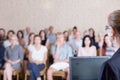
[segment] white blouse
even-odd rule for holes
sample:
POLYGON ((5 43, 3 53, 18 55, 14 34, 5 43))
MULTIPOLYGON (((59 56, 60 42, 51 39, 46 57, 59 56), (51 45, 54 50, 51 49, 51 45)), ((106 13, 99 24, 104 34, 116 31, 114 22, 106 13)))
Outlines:
POLYGON ((39 60, 40 61, 44 59, 45 55, 46 54, 48 50, 47 50, 46 46, 42 46, 42 44, 39 50, 36 50, 35 46, 33 45, 32 44, 29 48, 30 51, 32 55, 32 59, 35 60, 39 60))

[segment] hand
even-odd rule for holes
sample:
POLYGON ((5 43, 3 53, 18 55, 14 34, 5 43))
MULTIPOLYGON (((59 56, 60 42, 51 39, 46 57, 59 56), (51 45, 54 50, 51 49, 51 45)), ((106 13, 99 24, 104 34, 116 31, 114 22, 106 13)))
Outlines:
POLYGON ((58 42, 56 42, 57 47, 60 47, 60 43, 58 42))
POLYGON ((12 61, 10 60, 8 60, 8 63, 12 64, 12 61))
POLYGON ((13 65, 17 63, 14 61, 11 62, 12 66, 13 65))
POLYGON ((38 65, 41 64, 41 61, 39 61, 35 60, 34 63, 38 65))

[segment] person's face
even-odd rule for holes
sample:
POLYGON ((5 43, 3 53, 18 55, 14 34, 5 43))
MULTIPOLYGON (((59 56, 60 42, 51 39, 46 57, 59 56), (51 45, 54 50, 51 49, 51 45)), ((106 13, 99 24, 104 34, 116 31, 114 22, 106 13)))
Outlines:
POLYGON ((0 34, 1 36, 5 36, 5 34, 4 30, 0 30, 0 34))
POLYGON ((90 40, 87 36, 85 39, 85 46, 89 46, 90 44, 90 40))
POLYGON ((15 45, 17 42, 17 38, 13 37, 10 38, 11 45, 15 45))
POLYGON ((62 35, 57 35, 57 42, 61 42, 59 43, 64 42, 64 36, 62 35))
POLYGON ((22 37, 22 33, 20 32, 18 32, 19 39, 20 38, 22 37))
POLYGON ((8 34, 8 38, 11 39, 11 38, 13 34, 14 33, 10 32, 8 34))
POLYGON ((68 31, 67 33, 66 31, 64 34, 64 37, 68 37, 69 35, 68 31))
POLYGON ((30 37, 30 41, 33 41, 34 39, 34 35, 33 33, 30 37))
POLYGON ((93 32, 92 28, 90 31, 89 29, 89 34, 92 38, 94 32, 93 32))
POLYGON ((74 35, 77 31, 77 29, 73 29, 73 33, 74 35))
POLYGON ((53 31, 53 27, 50 27, 49 30, 52 34, 53 31))
POLYGON ((80 38, 80 32, 76 32, 75 37, 76 39, 80 38))
POLYGON ((105 38, 105 43, 111 43, 110 39, 107 35, 105 38))
POLYGON ((40 35, 43 36, 45 36, 45 33, 42 31, 40 35))
POLYGON ((34 40, 35 44, 41 44, 41 38, 39 37, 35 37, 35 42, 34 40))
POLYGON ((28 26, 26 29, 27 34, 28 33, 30 33, 30 28, 28 26))

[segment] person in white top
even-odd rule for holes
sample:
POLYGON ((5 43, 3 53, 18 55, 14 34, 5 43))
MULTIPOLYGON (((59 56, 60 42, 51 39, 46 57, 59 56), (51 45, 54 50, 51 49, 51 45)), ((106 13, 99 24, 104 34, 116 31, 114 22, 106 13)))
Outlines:
POLYGON ((11 45, 10 38, 11 40, 12 35, 16 34, 15 33, 13 30, 9 30, 7 33, 7 40, 4 41, 3 44, 5 48, 6 48, 11 45))
POLYGON ((96 56, 97 52, 96 51, 96 47, 92 45, 92 41, 90 36, 89 35, 85 35, 87 36, 84 36, 82 44, 82 48, 81 46, 78 51, 78 55, 76 56, 96 56))
POLYGON ((29 51, 29 60, 28 67, 30 71, 30 80, 41 80, 40 75, 40 71, 44 69, 47 58, 47 48, 45 46, 41 45, 41 39, 39 35, 35 35, 34 40, 34 45, 32 46, 31 47, 29 51))

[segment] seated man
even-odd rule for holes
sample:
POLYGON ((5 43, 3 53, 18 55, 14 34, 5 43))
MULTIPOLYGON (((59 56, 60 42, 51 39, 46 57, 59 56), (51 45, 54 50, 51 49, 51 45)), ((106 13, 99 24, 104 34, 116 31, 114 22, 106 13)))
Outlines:
POLYGON ((69 60, 69 57, 73 56, 72 55, 72 51, 71 47, 67 44, 65 43, 64 36, 62 33, 57 33, 56 42, 55 46, 52 47, 52 54, 54 59, 54 63, 49 67, 47 74, 48 78, 47 79, 49 80, 53 80, 53 77, 52 76, 54 72, 62 70, 62 71, 66 71, 68 73, 67 78, 67 80, 69 80, 69 62, 68 64, 69 60))
POLYGON ((0 43, 0 68, 2 68, 4 61, 4 54, 5 50, 4 46, 0 43))

